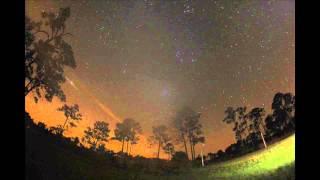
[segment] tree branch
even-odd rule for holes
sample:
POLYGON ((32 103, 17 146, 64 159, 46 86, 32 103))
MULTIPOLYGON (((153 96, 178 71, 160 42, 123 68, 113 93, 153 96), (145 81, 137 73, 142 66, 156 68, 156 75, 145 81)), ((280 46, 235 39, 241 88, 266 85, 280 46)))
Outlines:
POLYGON ((25 96, 26 96, 35 88, 39 86, 39 84, 37 84, 31 87, 31 88, 26 90, 25 92, 25 96))

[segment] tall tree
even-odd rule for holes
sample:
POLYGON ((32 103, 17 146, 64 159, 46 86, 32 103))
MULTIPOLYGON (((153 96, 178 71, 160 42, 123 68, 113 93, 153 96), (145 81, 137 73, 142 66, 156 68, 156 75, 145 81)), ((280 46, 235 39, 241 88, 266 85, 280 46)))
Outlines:
POLYGON ((128 146, 130 142, 135 141, 137 142, 138 140, 138 134, 142 134, 142 130, 140 124, 133 119, 129 118, 126 118, 122 123, 118 123, 116 124, 115 135, 114 139, 119 141, 122 142, 122 148, 121 152, 123 153, 124 144, 126 141, 127 145, 127 154, 128 152, 128 146))
POLYGON ((265 112, 264 108, 262 108, 256 107, 258 108, 254 108, 249 112, 248 117, 251 121, 252 122, 251 126, 251 130, 255 133, 259 133, 262 140, 265 148, 267 147, 267 145, 264 138, 263 131, 265 132, 265 127, 263 121, 263 117, 265 116, 265 112))
POLYGON ((122 144, 121 153, 123 153, 124 144, 126 136, 126 134, 125 130, 124 125, 123 123, 118 123, 117 122, 116 127, 114 131, 115 137, 112 138, 112 139, 120 141, 122 144))
POLYGON ((84 136, 81 140, 88 144, 89 144, 92 149, 97 150, 98 147, 102 148, 103 145, 103 148, 105 144, 103 143, 108 142, 109 132, 110 132, 109 128, 109 124, 103 121, 96 121, 93 128, 89 127, 86 128, 88 129, 84 131, 84 136))
POLYGON ((76 62, 74 58, 72 47, 65 41, 65 37, 72 34, 65 32, 66 26, 66 21, 70 16, 70 8, 61 8, 57 14, 50 12, 42 12, 41 16, 42 20, 39 22, 35 22, 26 16, 25 23, 25 96, 34 91, 33 96, 36 103, 43 95, 47 101, 51 102, 52 98, 56 97, 63 101, 67 100, 61 86, 65 81, 64 67, 76 68, 76 62))
POLYGON ((149 142, 150 140, 151 144, 156 144, 158 145, 157 152, 157 158, 159 158, 160 154, 160 150, 162 146, 166 145, 170 140, 168 133, 168 128, 164 125, 158 125, 160 126, 156 126, 152 127, 153 136, 150 136, 149 138, 149 142))
POLYGON ((177 131, 178 135, 177 140, 177 142, 181 143, 182 142, 185 149, 185 153, 186 153, 188 159, 189 159, 188 154, 187 141, 187 137, 186 137, 188 133, 187 130, 186 121, 187 123, 187 118, 193 114, 193 110, 191 108, 187 107, 183 107, 182 109, 178 111, 173 121, 174 126, 177 131))
POLYGON ((205 139, 203 135, 202 137, 203 132, 202 131, 202 126, 200 123, 200 118, 201 114, 199 113, 194 112, 193 114, 189 116, 186 120, 186 124, 189 143, 190 143, 191 155, 192 160, 196 159, 195 158, 195 145, 199 143, 204 143, 205 139))
POLYGON ((238 138, 237 139, 241 141, 245 139, 249 134, 248 123, 248 115, 246 113, 247 107, 243 106, 245 107, 239 107, 236 109, 238 120, 238 125, 236 129, 236 133, 238 134, 238 138))
POLYGON ((227 107, 227 108, 225 111, 225 117, 222 121, 228 124, 234 124, 234 126, 232 130, 235 132, 235 136, 237 141, 241 141, 249 134, 248 130, 248 126, 246 110, 248 108, 244 107, 240 107, 236 108, 231 107, 227 107))
POLYGON ((198 134, 194 136, 193 137, 191 141, 192 143, 192 151, 193 155, 191 156, 193 156, 193 160, 195 159, 196 155, 195 149, 195 145, 199 143, 203 143, 201 144, 205 143, 205 137, 203 136, 198 136, 202 134, 198 134))
POLYGON ((190 147, 190 149, 191 159, 194 160, 195 158, 195 150, 194 146, 202 141, 204 141, 204 137, 200 135, 204 134, 203 133, 201 129, 202 127, 199 120, 201 114, 196 112, 190 108, 189 107, 185 107, 178 111, 176 116, 174 120, 174 126, 179 134, 179 138, 180 142, 182 141, 185 148, 185 151, 188 156, 187 144, 189 143, 190 147))
POLYGON ((76 123, 82 119, 82 115, 83 114, 79 113, 79 108, 78 104, 75 104, 70 106, 66 104, 65 103, 62 107, 58 108, 58 111, 60 111, 64 112, 64 117, 65 115, 66 119, 62 127, 63 131, 69 128, 68 124, 69 125, 72 127, 76 127, 76 123))

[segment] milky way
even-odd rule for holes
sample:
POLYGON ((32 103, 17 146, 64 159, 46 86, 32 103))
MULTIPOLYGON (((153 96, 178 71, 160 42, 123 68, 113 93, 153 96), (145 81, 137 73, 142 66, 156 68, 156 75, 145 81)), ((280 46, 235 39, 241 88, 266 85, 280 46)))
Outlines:
MULTIPOLYGON (((207 140, 205 148, 205 153, 223 149, 235 140, 230 126, 223 124, 224 109, 228 106, 241 106, 245 105, 251 108, 257 106, 265 107, 269 112, 273 95, 277 92, 289 92, 294 93, 295 81, 295 49, 295 4, 294 0, 268 1, 258 1, 254 0, 234 1, 185 0, 173 1, 147 0, 121 1, 83 0, 76 1, 66 0, 36 1, 26 0, 26 14, 34 19, 38 19, 41 11, 55 11, 61 7, 71 6, 71 16, 67 23, 67 30, 74 35, 68 39, 73 48, 78 66, 75 70, 67 70, 68 82, 63 86, 66 90, 68 101, 80 104, 80 109, 84 114, 84 118, 78 130, 70 130, 69 135, 81 135, 84 128, 100 118, 113 124, 118 121, 112 118, 111 112, 117 119, 132 117, 141 123, 145 135, 150 135, 152 125, 163 124, 168 124, 178 109, 186 105, 190 106, 197 111, 202 112, 202 122, 207 140), (103 107, 110 111, 108 116, 103 107)), ((42 101, 36 105, 29 100, 26 105, 35 117, 44 121, 50 116, 56 116, 52 109, 51 114, 38 107, 48 103, 42 101)), ((154 155, 152 149, 145 151, 145 142, 142 142, 136 153, 148 156, 154 155)), ((60 124, 62 119, 48 121, 49 125, 60 124)), ((53 108, 61 104, 57 102, 48 108, 53 108)), ((118 150, 115 144, 114 149, 118 150)))

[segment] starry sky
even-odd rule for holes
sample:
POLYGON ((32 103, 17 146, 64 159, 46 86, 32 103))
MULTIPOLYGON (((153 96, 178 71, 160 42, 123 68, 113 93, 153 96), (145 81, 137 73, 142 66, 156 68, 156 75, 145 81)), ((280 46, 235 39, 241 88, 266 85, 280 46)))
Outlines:
MULTIPOLYGON (((222 150, 235 141, 231 126, 223 123, 224 111, 227 106, 265 107, 266 111, 270 112, 272 98, 276 92, 295 92, 295 0, 262 1, 256 0, 220 0, 179 0, 175 1, 153 0, 125 0, 121 1, 111 0, 26 0, 26 15, 35 20, 39 20, 41 11, 56 11, 60 8, 70 6, 72 15, 67 21, 67 31, 74 35, 67 38, 73 49, 77 64, 77 69, 66 69, 67 82, 62 86, 66 94, 68 104, 79 103, 83 119, 78 127, 66 131, 66 136, 82 136, 85 128, 93 125, 96 120, 108 121, 112 130, 116 123, 128 117, 135 118, 141 125, 144 131, 138 144, 134 146, 133 153, 149 157, 155 157, 156 148, 149 146, 146 140, 151 133, 152 126, 162 124, 169 125, 177 110, 187 105, 202 113, 201 121, 206 139, 204 153, 222 150)), ((51 103, 41 100, 36 105, 31 96, 26 96, 26 109, 36 121, 45 122, 49 127, 64 123, 63 114, 55 109, 63 104, 56 99, 51 103)), ((120 151, 120 143, 110 141, 106 147, 115 151, 120 151)), ((200 145, 195 150, 200 153, 200 145)), ((160 157, 167 157, 163 153, 160 157)))

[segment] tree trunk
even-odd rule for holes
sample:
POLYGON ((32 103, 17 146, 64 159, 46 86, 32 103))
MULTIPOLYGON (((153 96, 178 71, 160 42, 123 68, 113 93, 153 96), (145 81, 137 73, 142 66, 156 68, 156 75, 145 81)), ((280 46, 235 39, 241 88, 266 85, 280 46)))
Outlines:
POLYGON ((193 154, 194 160, 196 156, 195 149, 195 144, 193 144, 193 154))
POLYGON ((267 145, 263 136, 262 132, 260 130, 260 134, 264 144, 264 147, 267 148, 267 145))
POLYGON ((202 167, 204 167, 204 163, 203 154, 203 149, 201 149, 201 157, 202 167))
POLYGON ((133 144, 131 144, 129 150, 129 154, 131 154, 131 151, 133 144))
POLYGON ((128 155, 128 149, 129 141, 127 141, 127 151, 126 149, 127 153, 128 155))
POLYGON ((190 144, 191 158, 193 160, 194 160, 193 151, 192 142, 190 138, 189 142, 190 144))
POLYGON ((122 148, 121 152, 123 153, 124 143, 124 139, 122 139, 122 148))
POLYGON ((67 117, 63 126, 63 131, 68 120, 68 117, 67 117))
MULTIPOLYGON (((29 88, 25 87, 25 96, 27 96, 32 90, 38 86, 39 85, 36 85, 32 86, 32 87, 28 89, 29 88)), ((29 84, 28 83, 28 85, 29 85, 29 84)))
POLYGON ((97 139, 94 143, 94 149, 97 150, 98 146, 97 148, 97 144, 98 140, 97 139))
POLYGON ((160 151, 161 141, 159 141, 158 148, 157 158, 159 159, 160 151))
POLYGON ((184 135, 182 135, 184 145, 186 154, 188 159, 189 159, 188 156, 187 146, 186 141, 184 135))

